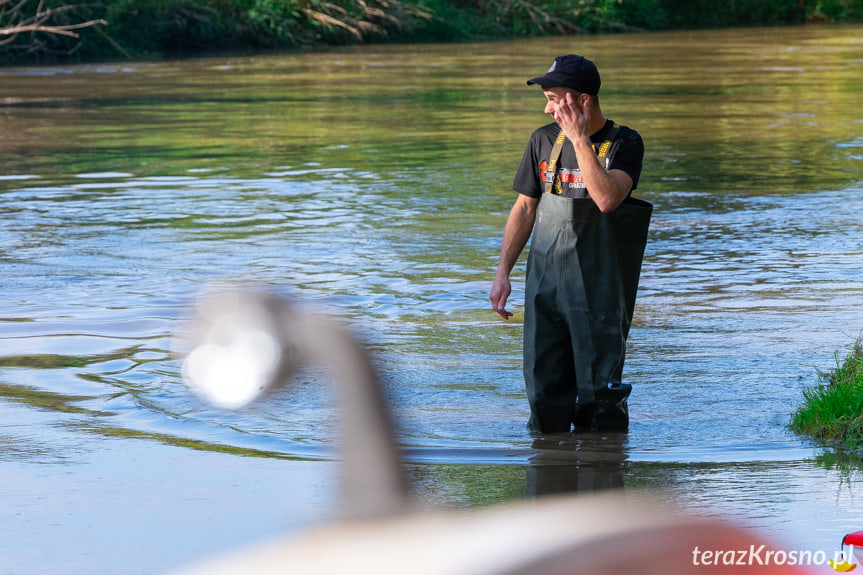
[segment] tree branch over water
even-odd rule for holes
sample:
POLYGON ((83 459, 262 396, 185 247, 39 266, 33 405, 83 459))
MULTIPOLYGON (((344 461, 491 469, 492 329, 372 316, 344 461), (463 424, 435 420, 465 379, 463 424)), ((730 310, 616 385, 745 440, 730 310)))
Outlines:
POLYGON ((87 19, 78 17, 78 12, 89 5, 67 5, 55 8, 45 8, 44 0, 40 0, 33 13, 28 10, 33 4, 28 0, 22 0, 10 7, 12 0, 0 0, 0 47, 28 54, 49 53, 72 53, 78 44, 64 50, 61 43, 55 42, 54 37, 80 39, 80 30, 107 25, 107 21, 101 18, 87 19))
POLYGON ((364 41, 371 37, 387 37, 389 28, 400 29, 403 21, 411 18, 426 20, 433 18, 433 14, 415 5, 397 0, 353 0, 347 3, 347 8, 330 2, 315 2, 314 9, 308 0, 299 0, 300 11, 307 17, 323 25, 325 29, 335 27, 346 31, 357 41, 364 41))

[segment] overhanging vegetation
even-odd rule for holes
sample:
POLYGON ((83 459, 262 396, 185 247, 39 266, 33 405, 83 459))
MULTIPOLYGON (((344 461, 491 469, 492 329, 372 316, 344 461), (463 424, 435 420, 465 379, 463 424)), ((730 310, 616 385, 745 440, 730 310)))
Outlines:
POLYGON ((299 48, 348 43, 454 41, 567 34, 760 25, 801 24, 807 22, 849 22, 863 19, 863 0, 738 0, 720 5, 706 0, 237 0, 108 0, 74 3, 65 0, 0 0, 0 59, 6 61, 61 59, 139 58, 219 52, 299 48))

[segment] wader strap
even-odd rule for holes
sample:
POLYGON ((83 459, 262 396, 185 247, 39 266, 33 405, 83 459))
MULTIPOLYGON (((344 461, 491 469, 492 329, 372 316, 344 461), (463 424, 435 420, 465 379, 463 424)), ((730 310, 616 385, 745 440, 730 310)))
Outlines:
MULTIPOLYGON (((561 193, 559 181, 557 181, 556 166, 561 153, 565 137, 562 128, 556 139, 550 155, 544 186, 544 193, 552 193, 553 188, 557 185, 557 194, 561 193)), ((596 144, 592 145, 594 150, 604 167, 608 169, 610 158, 607 156, 612 144, 620 131, 621 127, 618 123, 613 123, 601 145, 597 148, 596 144)))
POLYGON ((556 181, 556 165, 561 153, 565 137, 564 131, 561 129, 559 133, 552 149, 547 170, 548 175, 544 184, 544 193, 551 193, 556 181))
POLYGON ((596 145, 593 145, 594 150, 606 169, 608 169, 610 158, 608 158, 608 153, 614 140, 617 136, 621 127, 617 123, 613 123, 612 127, 609 130, 604 141, 597 150, 596 145))

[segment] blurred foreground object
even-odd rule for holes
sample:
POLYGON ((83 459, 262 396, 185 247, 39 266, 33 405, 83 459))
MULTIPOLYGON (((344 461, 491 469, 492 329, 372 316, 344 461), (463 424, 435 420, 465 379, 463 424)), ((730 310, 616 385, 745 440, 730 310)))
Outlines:
POLYGON ((442 575, 538 575, 758 573, 771 574, 805 573, 793 565, 747 564, 755 550, 772 548, 743 530, 719 523, 683 517, 640 501, 649 493, 611 492, 601 495, 557 496, 475 510, 417 513, 411 506, 391 422, 372 364, 356 340, 332 321, 300 312, 281 298, 269 294, 239 291, 203 297, 183 340, 190 344, 182 370, 187 383, 219 406, 237 407, 284 383, 299 366, 310 363, 329 368, 340 397, 345 521, 212 558, 179 571, 175 575, 359 574, 442 575), (733 565, 711 560, 714 551, 732 552, 736 560, 733 565))
POLYGON ((352 335, 331 320, 298 311, 284 299, 265 293, 249 291, 235 291, 201 296, 197 308, 197 314, 180 338, 189 346, 183 365, 183 377, 188 385, 218 406, 235 409, 249 403, 263 394, 287 383, 298 369, 307 364, 328 367, 332 381, 336 382, 340 407, 340 444, 343 464, 344 515, 349 518, 368 518, 407 512, 409 505, 407 486, 389 416, 375 370, 365 352, 352 335))

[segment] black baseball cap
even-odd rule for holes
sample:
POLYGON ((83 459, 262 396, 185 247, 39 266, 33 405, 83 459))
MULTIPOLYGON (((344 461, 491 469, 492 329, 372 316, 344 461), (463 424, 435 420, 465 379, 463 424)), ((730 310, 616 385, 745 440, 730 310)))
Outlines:
POLYGON ((582 56, 571 54, 555 57, 551 66, 544 76, 537 77, 527 81, 528 85, 539 85, 543 87, 562 87, 569 88, 578 92, 594 95, 598 94, 601 83, 600 75, 597 68, 593 62, 582 56))

